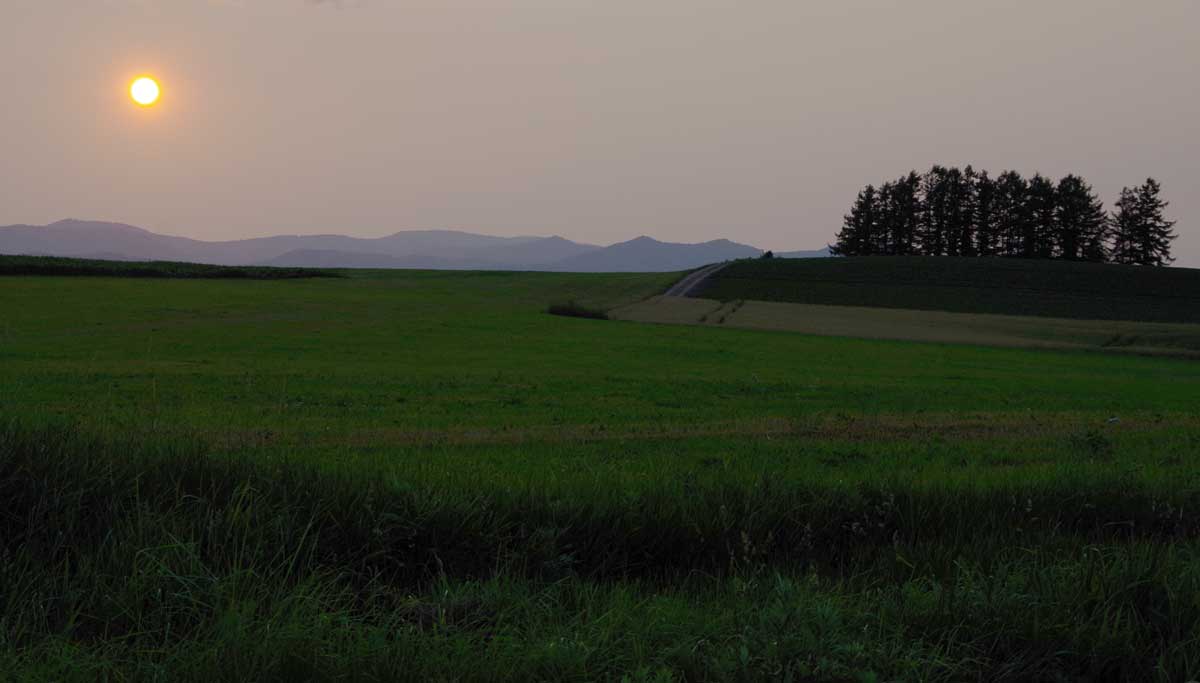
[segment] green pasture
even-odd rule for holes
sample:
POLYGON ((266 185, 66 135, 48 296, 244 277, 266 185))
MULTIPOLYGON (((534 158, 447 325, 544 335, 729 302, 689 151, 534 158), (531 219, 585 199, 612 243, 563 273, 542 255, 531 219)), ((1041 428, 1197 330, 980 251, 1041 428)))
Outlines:
POLYGON ((547 315, 547 305, 567 301, 610 310, 661 293, 679 274, 619 275, 478 272, 340 271, 341 277, 274 280, 0 276, 0 662, 8 675, 27 680, 827 680, 1186 680, 1200 673, 1200 364, 1181 358, 809 336, 790 332, 595 320, 547 315))

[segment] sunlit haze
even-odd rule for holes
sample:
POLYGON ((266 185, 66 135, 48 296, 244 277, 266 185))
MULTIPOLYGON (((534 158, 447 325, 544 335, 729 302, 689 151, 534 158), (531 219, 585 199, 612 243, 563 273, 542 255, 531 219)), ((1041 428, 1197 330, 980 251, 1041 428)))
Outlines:
POLYGON ((693 0, 608 1, 204 0, 7 0, 0 12, 0 57, 4 92, 23 94, 5 105, 0 128, 0 223, 46 223, 66 217, 118 221, 205 240, 285 233, 340 233, 370 237, 407 229, 452 228, 498 235, 562 235, 576 241, 605 244, 645 234, 672 241, 696 242, 723 237, 769 249, 814 249, 829 242, 859 188, 937 163, 1087 177, 1109 207, 1123 186, 1159 178, 1180 236, 1174 248, 1180 265, 1200 266, 1200 91, 1194 84, 1200 69, 1200 4, 1194 0, 1010 2, 725 1, 693 0), (170 92, 150 109, 130 104, 130 83, 152 73, 170 92))

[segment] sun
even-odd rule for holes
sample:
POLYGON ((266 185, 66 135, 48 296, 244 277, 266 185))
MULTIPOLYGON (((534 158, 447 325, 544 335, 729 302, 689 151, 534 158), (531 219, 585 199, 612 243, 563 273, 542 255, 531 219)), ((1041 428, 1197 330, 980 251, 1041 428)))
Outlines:
POLYGON ((138 104, 144 107, 148 107, 153 105, 159 100, 160 94, 160 88, 157 82, 152 78, 143 76, 136 79, 130 86, 130 94, 132 99, 138 104))

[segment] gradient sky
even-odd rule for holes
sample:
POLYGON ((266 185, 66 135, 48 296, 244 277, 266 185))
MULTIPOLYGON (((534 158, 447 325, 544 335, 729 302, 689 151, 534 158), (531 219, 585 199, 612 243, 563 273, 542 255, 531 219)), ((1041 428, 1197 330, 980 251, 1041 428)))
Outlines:
POLYGON ((694 242, 723 237, 775 249, 816 248, 831 240, 858 188, 938 163, 1086 176, 1109 205, 1123 186, 1158 177, 1177 224, 1179 265, 1200 266, 1200 3, 1196 0, 906 1, 816 0, 498 0, 471 3, 445 0, 0 0, 0 157, 0 223, 47 223, 65 217, 123 221, 161 232, 205 239, 315 232, 376 236, 404 229, 451 228, 494 234, 556 234, 605 245, 646 233, 665 240, 694 242), (128 100, 127 83, 144 71, 161 79, 165 99, 154 109, 140 111, 128 100))

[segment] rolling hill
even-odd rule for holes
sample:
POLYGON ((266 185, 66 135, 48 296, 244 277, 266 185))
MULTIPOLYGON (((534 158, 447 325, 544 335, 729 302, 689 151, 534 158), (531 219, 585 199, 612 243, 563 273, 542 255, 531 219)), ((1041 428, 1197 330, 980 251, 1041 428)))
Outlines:
POLYGON ((761 249, 723 239, 697 244, 682 244, 662 242, 646 236, 637 238, 561 261, 553 266, 552 270, 578 272, 623 272, 684 270, 726 260, 756 257, 762 253, 761 249))
POLYGON ((20 225, 0 227, 0 254, 49 256, 129 261, 165 261, 231 265, 262 265, 295 267, 538 270, 570 272, 658 272, 688 269, 715 262, 756 256, 763 252, 755 247, 723 240, 694 244, 669 243, 643 237, 605 247, 574 242, 559 236, 498 237, 451 230, 404 231, 378 238, 360 238, 341 235, 282 235, 241 240, 211 242, 158 234, 138 227, 118 223, 66 220, 44 226, 20 225))
POLYGON ((717 272, 692 293, 697 297, 725 301, 740 300, 1050 317, 1080 319, 1189 323, 1200 323, 1200 269, 1162 268, 1041 260, 881 256, 826 259, 760 259, 739 261, 717 272))

